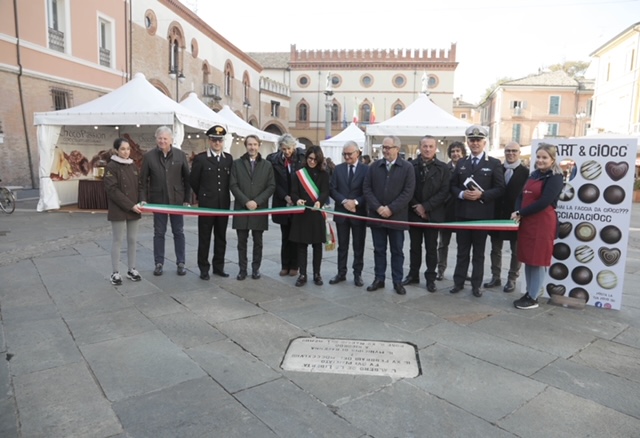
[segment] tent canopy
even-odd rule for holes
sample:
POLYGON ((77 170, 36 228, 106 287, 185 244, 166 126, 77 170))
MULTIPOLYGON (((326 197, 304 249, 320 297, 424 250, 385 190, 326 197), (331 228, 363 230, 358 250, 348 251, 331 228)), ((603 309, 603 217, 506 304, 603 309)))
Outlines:
POLYGON ((436 105, 424 94, 420 94, 416 100, 403 111, 391 118, 380 123, 367 126, 366 133, 370 144, 381 143, 385 136, 396 136, 406 141, 416 141, 425 135, 431 135, 437 137, 464 137, 465 130, 470 124, 453 116, 436 105))
POLYGON ((240 136, 246 136, 252 134, 258 136, 259 140, 277 143, 279 136, 259 129, 253 126, 245 121, 232 111, 228 105, 224 105, 222 109, 217 114, 227 120, 227 123, 230 127, 232 132, 234 132, 240 136))
POLYGON ((356 142, 361 150, 364 148, 366 140, 365 134, 353 121, 346 129, 329 139, 321 141, 320 145, 323 150, 325 157, 329 157, 337 164, 342 163, 342 157, 341 155, 342 149, 345 143, 350 140, 356 142))

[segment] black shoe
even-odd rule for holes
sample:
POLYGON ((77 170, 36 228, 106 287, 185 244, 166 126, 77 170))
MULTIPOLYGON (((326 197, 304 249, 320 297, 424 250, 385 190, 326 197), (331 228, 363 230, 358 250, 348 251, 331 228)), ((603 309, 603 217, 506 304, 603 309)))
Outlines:
POLYGON ((437 291, 435 290, 437 290, 435 282, 431 281, 427 281, 427 290, 432 293, 437 291))
POLYGON ((307 281, 307 276, 303 274, 301 274, 296 281, 295 286, 299 287, 304 285, 307 281))
POLYGON ((367 287, 367 291, 373 292, 371 291, 376 291, 377 289, 384 288, 385 284, 383 280, 381 280, 375 279, 371 285, 367 287))
POLYGON ((488 282, 484 283, 484 288, 491 288, 501 286, 501 280, 500 278, 496 278, 494 277, 488 282))
POLYGON ((513 292, 515 289, 515 282, 512 280, 508 280, 505 285, 503 289, 503 292, 508 293, 513 292))
POLYGON ((437 273, 436 278, 434 278, 438 281, 442 281, 444 278, 443 273, 437 273))
POLYGON ((329 284, 333 285, 341 282, 346 281, 346 277, 347 276, 338 274, 329 280, 329 284))
POLYGON ((313 276, 313 280, 314 284, 319 286, 323 285, 323 281, 321 275, 319 274, 314 274, 313 276))
POLYGON ((402 283, 394 283, 394 286, 393 286, 396 293, 400 295, 405 295, 406 293, 406 291, 402 283))
MULTIPOLYGON (((215 275, 226 278, 229 277, 229 274, 224 271, 218 270, 214 270, 213 273, 215 275)), ((246 273, 245 276, 246 278, 246 273)))
POLYGON ((179 276, 183 276, 186 275, 187 272, 185 268, 184 263, 178 263, 177 268, 177 273, 179 276))
POLYGON ((200 277, 200 279, 205 280, 210 280, 210 276, 208 272, 201 272, 200 277))
POLYGON ((355 275, 354 276, 354 282, 355 286, 360 287, 362 287, 364 284, 362 277, 358 274, 357 274, 355 275))
POLYGON ((449 291, 451 294, 455 294, 459 292, 464 289, 464 286, 461 285, 461 286, 456 285, 449 291))
POLYGON ((482 292, 479 288, 473 288, 472 291, 473 296, 477 297, 481 297, 483 293, 482 292))
POLYGON ((261 273, 258 271, 254 271, 251 276, 252 278, 252 279, 256 280, 261 278, 261 273))
POLYGON ((153 275, 157 276, 161 276, 163 273, 163 265, 159 263, 158 264, 157 263, 153 272, 153 275))
POLYGON ((247 276, 247 272, 245 271, 240 271, 236 278, 240 281, 245 280, 247 276))
POLYGON ((419 283, 419 279, 415 277, 408 275, 402 280, 401 285, 417 284, 419 283))

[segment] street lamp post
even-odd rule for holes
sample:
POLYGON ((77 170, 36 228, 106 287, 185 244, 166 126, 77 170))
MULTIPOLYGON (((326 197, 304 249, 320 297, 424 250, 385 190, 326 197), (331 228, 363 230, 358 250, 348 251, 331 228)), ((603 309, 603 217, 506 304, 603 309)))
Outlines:
POLYGON ((325 139, 329 139, 331 136, 331 115, 332 103, 331 98, 334 94, 332 88, 331 77, 331 73, 328 73, 327 76, 326 88, 324 92, 325 97, 325 139))
POLYGON ((176 86, 176 91, 175 98, 176 102, 179 102, 179 84, 183 83, 187 79, 186 78, 182 72, 178 72, 176 67, 176 69, 171 70, 169 73, 169 77, 173 80, 175 80, 176 86))

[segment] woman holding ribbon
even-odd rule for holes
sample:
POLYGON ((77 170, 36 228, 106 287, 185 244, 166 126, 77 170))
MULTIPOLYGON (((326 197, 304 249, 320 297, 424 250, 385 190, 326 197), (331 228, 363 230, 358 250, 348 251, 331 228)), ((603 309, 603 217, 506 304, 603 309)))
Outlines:
MULTIPOLYGON (((307 260, 308 244, 312 245, 313 282, 317 285, 322 285, 323 283, 320 271, 322 256, 322 247, 326 239, 326 218, 324 212, 308 208, 301 214, 292 215, 292 222, 289 240, 297 243, 298 253, 299 276, 295 284, 302 287, 307 281, 307 260)), ((317 209, 322 208, 329 199, 330 192, 329 175, 323 168, 324 156, 322 150, 319 146, 312 146, 305 151, 305 166, 296 172, 296 178, 292 185, 291 197, 294 205, 312 207, 317 209)))

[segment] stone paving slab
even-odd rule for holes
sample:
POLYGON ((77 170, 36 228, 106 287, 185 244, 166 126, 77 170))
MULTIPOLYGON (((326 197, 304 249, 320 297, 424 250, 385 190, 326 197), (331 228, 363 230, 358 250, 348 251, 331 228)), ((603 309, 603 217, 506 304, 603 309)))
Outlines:
POLYGON ((185 349, 211 343, 226 338, 223 334, 202 319, 191 313, 183 312, 155 317, 151 319, 152 324, 164 333, 175 344, 185 349))
POLYGON ((629 346, 635 348, 640 349, 640 329, 633 327, 629 327, 613 339, 615 342, 629 346))
POLYGON ((186 312, 190 311, 186 307, 179 303, 172 297, 170 295, 163 292, 154 293, 131 297, 130 300, 139 311, 147 317, 150 318, 177 313, 186 312))
POLYGON ((515 438, 515 436, 455 406, 444 400, 427 393, 405 381, 401 381, 394 385, 385 387, 380 391, 345 404, 338 408, 337 413, 356 427, 368 431, 377 438, 416 437, 495 438, 515 438))
POLYGON ((18 437, 18 425, 16 407, 13 397, 8 397, 4 398, 0 398, 0 436, 5 437, 18 437))
POLYGON ((620 412, 640 419, 640 383, 620 377, 568 360, 559 359, 533 375, 532 378, 572 394, 591 400, 620 412))
POLYGON ((280 374, 253 355, 244 350, 236 344, 228 340, 223 340, 188 349, 186 353, 219 384, 227 391, 232 394, 251 387, 280 378, 280 374))
POLYGON ((326 437, 357 438, 364 436, 364 431, 356 428, 337 415, 330 411, 325 405, 285 379, 279 379, 241 392, 236 395, 239 401, 279 436, 300 437, 326 437))
POLYGON ((85 438, 89 436, 107 436, 122 432, 121 426, 108 401, 104 399, 100 390, 84 363, 74 363, 19 376, 14 379, 17 403, 20 414, 20 425, 22 436, 26 437, 61 438, 85 438))
POLYGON ((492 423, 506 416, 543 391, 546 385, 531 379, 475 358, 470 358, 467 354, 436 344, 420 351, 420 357, 423 374, 418 378, 411 380, 411 384, 424 390, 492 423))
POLYGON ((608 312, 613 310, 599 309, 587 305, 584 310, 569 309, 553 307, 547 312, 537 315, 535 319, 539 321, 543 327, 550 323, 558 323, 569 326, 574 330, 583 333, 592 335, 602 339, 613 339, 629 326, 625 323, 619 322, 608 319, 602 319, 598 317, 597 312, 603 311, 608 312))
POLYGON ((273 312, 275 314, 285 320, 303 329, 307 330, 344 320, 357 314, 355 311, 346 307, 327 302, 323 303, 321 302, 314 305, 305 306, 305 307, 273 312))
POLYGON ((264 311, 255 305, 217 287, 213 286, 210 290, 189 290, 189 289, 171 292, 171 296, 195 314, 202 318, 209 323, 213 325, 220 323, 262 314, 264 311))
POLYGON ((631 380, 635 382, 640 382, 640 350, 614 342, 598 339, 576 355, 571 360, 605 372, 631 380))
POLYGON ((513 433, 519 437, 526 438, 552 437, 557 438, 593 437, 636 437, 640 428, 640 420, 634 418, 608 408, 589 400, 573 395, 552 387, 548 387, 543 393, 504 419, 496 423, 501 427, 513 433))
POLYGON ((155 330, 156 327, 143 315, 135 308, 131 307, 125 309, 112 311, 86 317, 65 319, 67 324, 76 342, 79 346, 96 343, 117 338, 135 335, 149 331, 155 330))
POLYGON ((537 350, 532 349, 522 345, 478 331, 470 331, 459 325, 448 322, 444 322, 428 328, 424 331, 425 335, 439 344, 462 352, 474 357, 525 376, 529 376, 555 360, 557 356, 537 350))
POLYGON ((127 437, 150 438, 201 437, 242 438, 252 437, 277 438, 275 434, 266 426, 208 377, 204 377, 178 384, 162 390, 114 403, 114 409, 127 432, 127 437))
POLYGON ((121 338, 81 347, 82 352, 108 399, 112 401, 117 401, 149 392, 169 387, 179 383, 201 377, 205 374, 182 350, 172 343, 160 331, 152 331, 125 338, 121 338))

